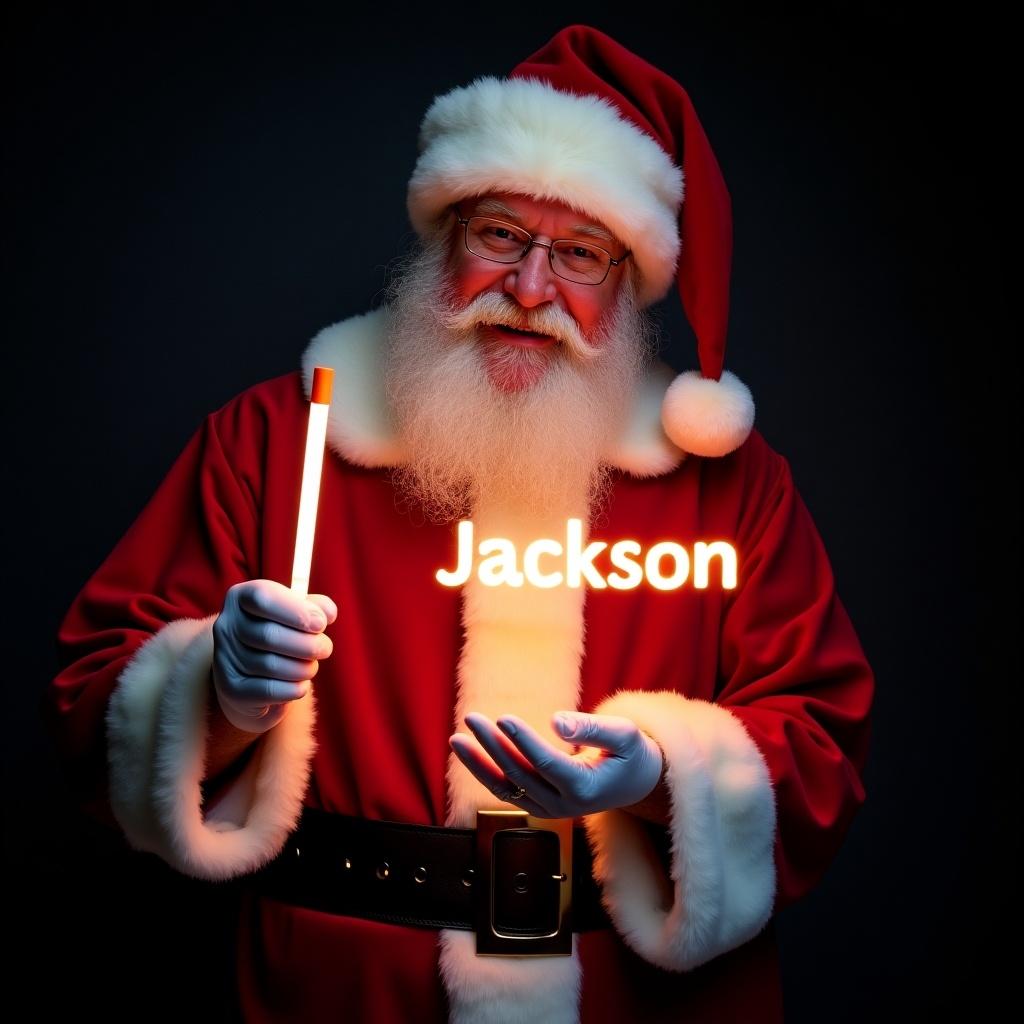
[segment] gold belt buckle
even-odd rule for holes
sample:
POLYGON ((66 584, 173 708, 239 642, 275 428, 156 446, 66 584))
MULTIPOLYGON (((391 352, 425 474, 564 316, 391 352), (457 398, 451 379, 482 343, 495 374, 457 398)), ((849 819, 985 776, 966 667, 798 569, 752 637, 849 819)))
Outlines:
POLYGON ((572 927, 571 923, 573 818, 538 818, 518 809, 477 811, 477 882, 475 896, 475 927, 478 955, 509 956, 572 955, 572 927), (542 906, 539 920, 527 921, 529 907, 542 906), (506 881, 504 886, 497 886, 499 874, 506 881))

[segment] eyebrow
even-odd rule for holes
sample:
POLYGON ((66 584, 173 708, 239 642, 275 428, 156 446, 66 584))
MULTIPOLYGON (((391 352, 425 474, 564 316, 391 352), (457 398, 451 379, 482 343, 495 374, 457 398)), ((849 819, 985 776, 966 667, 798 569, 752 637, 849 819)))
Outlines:
MULTIPOLYGON (((483 199, 475 206, 475 214, 480 215, 497 215, 521 225, 523 224, 523 218, 508 206, 496 199, 483 199)), ((591 236, 614 244, 615 238, 606 229, 591 223, 582 223, 567 229, 573 234, 591 236)))

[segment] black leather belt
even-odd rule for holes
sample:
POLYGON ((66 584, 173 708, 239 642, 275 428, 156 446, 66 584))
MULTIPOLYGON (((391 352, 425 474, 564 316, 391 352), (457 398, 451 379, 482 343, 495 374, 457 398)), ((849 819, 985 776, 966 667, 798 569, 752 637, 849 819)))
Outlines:
MULTIPOLYGON (((582 827, 572 828, 571 870, 558 872, 558 834, 529 826, 523 812, 502 812, 493 856, 480 857, 482 829, 450 828, 367 819, 305 807, 299 825, 276 860, 244 880, 266 897, 317 910, 412 926, 476 930, 480 937, 481 908, 511 937, 528 941, 513 944, 518 953, 531 954, 530 941, 550 932, 561 888, 565 903, 571 892, 570 929, 577 932, 610 927, 610 921, 600 901, 600 888, 593 878, 591 853, 582 827), (480 900, 487 880, 491 899, 480 900)), ((542 820, 529 819, 534 825, 543 826, 542 820)))

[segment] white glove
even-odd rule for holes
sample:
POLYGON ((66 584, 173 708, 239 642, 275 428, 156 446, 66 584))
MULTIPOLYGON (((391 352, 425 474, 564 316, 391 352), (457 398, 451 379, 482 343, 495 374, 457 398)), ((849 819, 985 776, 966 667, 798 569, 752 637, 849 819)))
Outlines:
POLYGON ((331 656, 334 644, 322 631, 337 619, 337 607, 328 596, 314 594, 303 598, 275 580, 257 579, 233 585, 226 594, 223 610, 213 624, 214 651, 212 677, 219 704, 226 718, 238 729, 261 734, 275 726, 284 716, 289 702, 305 696, 318 669, 318 660, 331 656))
POLYGON ((549 743, 522 718, 507 713, 494 723, 484 714, 470 711, 464 719, 478 742, 459 732, 450 737, 450 747, 479 781, 502 800, 514 803, 538 817, 576 817, 641 802, 657 787, 666 762, 659 744, 627 717, 566 711, 552 717, 555 732, 587 750, 570 755, 549 743))

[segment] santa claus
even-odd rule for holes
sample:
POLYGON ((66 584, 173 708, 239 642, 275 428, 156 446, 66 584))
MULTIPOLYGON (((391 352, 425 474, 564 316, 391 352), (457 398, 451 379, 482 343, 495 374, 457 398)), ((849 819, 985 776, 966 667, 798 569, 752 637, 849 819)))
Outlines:
POLYGON ((688 97, 678 84, 593 28, 571 26, 504 79, 486 78, 437 98, 425 116, 407 202, 419 241, 395 271, 379 308, 320 331, 303 355, 301 371, 254 386, 207 419, 136 523, 72 605, 60 632, 64 667, 51 688, 55 724, 70 756, 92 766, 93 795, 133 844, 200 878, 250 878, 239 931, 239 990, 246 1018, 501 1021, 782 1019, 771 917, 821 878, 860 802, 873 678, 835 590, 825 551, 782 460, 754 430, 750 391, 723 367, 731 238, 728 192, 688 97), (728 537, 741 560, 736 592, 487 585, 474 574, 455 592, 438 586, 435 571, 450 563, 455 524, 464 519, 521 551, 579 519, 590 537, 647 541, 728 537), (335 378, 310 598, 286 589, 305 410, 314 366, 332 366, 335 378), (659 335, 647 310, 676 283, 697 338, 700 369, 677 376, 659 359, 659 335))

